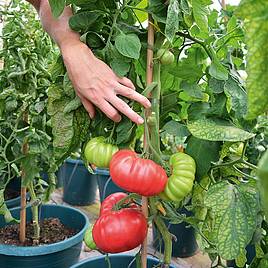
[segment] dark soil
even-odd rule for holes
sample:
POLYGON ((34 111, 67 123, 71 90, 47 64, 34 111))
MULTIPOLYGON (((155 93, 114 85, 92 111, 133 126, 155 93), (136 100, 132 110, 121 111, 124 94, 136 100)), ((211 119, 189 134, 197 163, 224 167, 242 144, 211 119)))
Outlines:
POLYGON ((4 199, 7 200, 13 199, 18 197, 19 195, 20 197, 20 191, 18 191, 13 189, 9 189, 7 188, 4 193, 4 199))
MULTIPOLYGON (((55 218, 49 218, 40 222, 40 230, 41 228, 39 245, 50 244, 56 243, 62 241, 75 235, 77 231, 67 227, 62 224, 59 219, 55 218)), ((32 239, 33 233, 33 225, 29 222, 26 227, 26 242, 22 245, 19 241, 19 224, 10 225, 0 229, 0 244, 16 245, 21 246, 35 246, 32 239)))

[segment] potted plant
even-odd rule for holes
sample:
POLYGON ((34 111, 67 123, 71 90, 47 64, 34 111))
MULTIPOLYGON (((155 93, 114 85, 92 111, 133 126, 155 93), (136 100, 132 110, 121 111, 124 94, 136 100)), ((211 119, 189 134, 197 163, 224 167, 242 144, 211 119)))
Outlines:
MULTIPOLYGON (((96 55, 110 65, 118 76, 126 76, 134 82, 136 89, 152 99, 152 108, 144 110, 131 102, 127 103, 143 116, 146 124, 138 128, 124 116, 120 123, 114 123, 99 112, 89 127, 81 124, 83 128, 78 131, 82 133, 86 126, 90 129, 87 137, 81 137, 83 142, 97 138, 99 145, 105 148, 117 145, 120 150, 111 154, 107 149, 103 155, 92 153, 105 163, 110 161, 109 170, 113 182, 130 194, 126 199, 109 207, 109 211, 102 213, 92 229, 92 237, 98 248, 103 252, 120 252, 118 248, 106 250, 102 243, 106 241, 99 232, 101 223, 105 223, 104 219, 128 212, 139 215, 142 209, 144 217, 155 223, 164 241, 163 267, 168 267, 171 261, 172 245, 172 237, 164 222, 177 223, 184 221, 195 229, 199 245, 202 250, 209 253, 212 261, 216 260, 218 266, 222 265, 222 260, 237 259, 237 261, 246 262, 245 249, 259 227, 258 216, 262 216, 255 174, 256 166, 248 161, 246 153, 248 141, 254 137, 255 118, 260 114, 264 113, 267 106, 266 98, 261 98, 265 105, 256 105, 255 86, 259 89, 257 96, 266 95, 262 85, 257 79, 265 77, 262 73, 262 64, 255 65, 254 54, 255 49, 262 55, 261 46, 249 42, 249 68, 251 79, 246 93, 244 82, 238 72, 245 70, 243 45, 245 33, 241 27, 241 18, 246 17, 246 24, 252 17, 247 10, 256 10, 251 14, 258 15, 258 19, 248 33, 249 39, 256 34, 262 44, 258 29, 258 23, 264 23, 262 15, 267 5, 254 9, 253 1, 243 1, 239 12, 235 13, 232 7, 222 14, 210 10, 209 1, 155 1, 98 1, 93 3, 75 2, 75 13, 69 23, 72 29, 81 34, 81 40, 94 50, 96 55), (176 147, 168 146, 160 135, 163 131, 184 144, 185 153, 178 152, 176 147), (194 212, 194 216, 186 217, 176 212, 192 198, 189 209, 194 212), (255 67, 260 75, 254 78, 255 67), (138 205, 142 198, 142 208, 138 205), (148 28, 143 22, 147 20, 148 28), (141 153, 139 157, 134 151, 141 153)), ((73 131, 66 142, 65 153, 70 149, 71 141, 77 142, 77 122, 76 118, 79 113, 79 121, 86 122, 85 117, 81 115, 81 103, 77 106, 75 95, 66 97, 63 87, 63 76, 68 81, 64 67, 58 78, 54 89, 50 91, 51 116, 54 133, 58 132, 57 120, 61 119, 66 121, 66 113, 62 112, 68 110, 68 132, 73 131)), ((147 267, 146 238, 140 251, 142 267, 147 267)), ((64 2, 59 9, 58 1, 50 1, 55 14, 64 9, 64 2)), ((57 149, 64 143, 56 144, 57 149)))
POLYGON ((51 83, 51 77, 47 70, 48 65, 55 59, 55 48, 48 36, 44 33, 35 16, 34 12, 29 5, 16 0, 10 2, 9 6, 1 12, 5 23, 3 31, 3 49, 0 54, 4 62, 4 67, 0 74, 1 85, 0 94, 0 142, 0 230, 1 234, 0 247, 0 266, 7 267, 34 267, 42 265, 52 267, 68 267, 77 262, 80 254, 84 233, 88 225, 88 218, 81 212, 71 208, 54 205, 42 205, 48 200, 51 193, 55 188, 56 180, 55 173, 62 160, 58 158, 53 148, 50 121, 46 108, 47 100, 46 90, 51 83), (20 208, 8 209, 4 199, 4 193, 8 183, 20 176, 20 208), (45 185, 40 178, 40 171, 45 171, 48 175, 48 181, 45 185), (25 199, 29 191, 30 203, 25 199))
POLYGON ((61 176, 63 176, 63 201, 73 205, 83 206, 84 205, 88 205, 94 203, 96 198, 96 194, 97 184, 95 176, 89 172, 84 163, 81 159, 76 159, 73 157, 66 160, 61 168, 61 176))

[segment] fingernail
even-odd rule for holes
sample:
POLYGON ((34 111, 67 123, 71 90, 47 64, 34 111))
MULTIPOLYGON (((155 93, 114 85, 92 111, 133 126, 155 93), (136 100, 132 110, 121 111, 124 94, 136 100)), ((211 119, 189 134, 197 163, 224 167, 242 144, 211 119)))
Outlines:
POLYGON ((120 115, 118 118, 116 118, 115 122, 120 122, 122 118, 120 115))
POLYGON ((140 117, 138 120, 139 125, 140 124, 143 124, 144 123, 144 119, 140 117))
POLYGON ((93 119, 93 116, 89 113, 88 113, 90 118, 93 119))

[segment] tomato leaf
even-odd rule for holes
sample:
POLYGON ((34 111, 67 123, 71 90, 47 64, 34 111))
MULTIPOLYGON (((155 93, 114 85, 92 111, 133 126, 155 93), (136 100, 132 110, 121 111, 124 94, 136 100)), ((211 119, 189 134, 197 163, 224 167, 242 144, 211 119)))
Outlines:
POLYGON ((127 34, 121 33, 120 35, 116 36, 115 42, 115 46, 119 53, 129 58, 138 59, 140 55, 141 45, 141 44, 140 40, 136 34, 127 34))
POLYGON ((136 125, 133 124, 128 118, 124 117, 122 121, 121 121, 116 129, 117 136, 116 143, 117 145, 124 144, 125 144, 131 141, 134 137, 136 129, 136 125))
POLYGON ((40 167, 38 167, 36 155, 27 154, 21 161, 21 167, 25 175, 24 174, 24 178, 22 181, 22 185, 25 187, 27 187, 31 181, 32 182, 34 179, 34 178, 38 177, 40 172, 40 167))
MULTIPOLYGON (((135 15, 136 13, 137 19, 141 22, 143 22, 147 20, 148 19, 148 15, 146 9, 145 11, 137 10, 139 9, 134 9, 135 15)), ((135 6, 137 7, 135 8, 144 9, 148 6, 148 0, 143 0, 135 6)))
POLYGON ((231 76, 229 76, 229 78, 224 85, 224 91, 226 95, 230 101, 230 105, 231 109, 235 112, 238 118, 243 118, 247 111, 247 96, 245 90, 242 88, 241 84, 237 81, 231 76))
POLYGON ((49 3, 51 7, 52 13, 55 18, 59 17, 62 13, 65 7, 66 1, 64 0, 49 0, 49 3))
POLYGON ((96 22, 100 15, 98 12, 94 11, 86 11, 74 15, 70 18, 69 23, 70 27, 75 31, 85 31, 91 27, 96 22))
POLYGON ((248 113, 247 115, 248 119, 252 119, 268 110, 268 98, 263 96, 268 96, 268 88, 267 84, 268 70, 268 18, 267 14, 268 6, 268 2, 264 0, 257 1, 247 0, 242 1, 238 10, 238 14, 244 19, 246 30, 246 42, 248 47, 247 62, 247 70, 248 76, 247 80, 248 102, 248 113))
POLYGON ((244 141, 249 139, 255 136, 253 133, 250 133, 242 129, 240 129, 234 126, 228 122, 227 121, 219 120, 218 121, 209 119, 201 119, 194 121, 190 121, 187 125, 188 128, 192 135, 196 137, 197 138, 212 141, 244 141))
POLYGON ((186 126, 180 123, 173 120, 172 120, 168 122, 163 126, 164 133, 167 133, 174 136, 179 137, 185 137, 189 135, 190 134, 186 126))
POLYGON ((4 193, 5 189, 0 189, 0 215, 3 215, 6 223, 14 222, 18 223, 20 221, 15 220, 12 216, 5 203, 4 197, 4 193))
POLYGON ((207 174, 211 166, 211 162, 217 162, 219 159, 219 154, 221 146, 220 142, 209 141, 203 140, 196 138, 192 135, 187 142, 186 153, 193 157, 196 163, 196 176, 199 180, 200 179, 207 174))
POLYGON ((237 258, 241 254, 252 238, 257 224, 257 215, 260 210, 259 195, 254 185, 249 184, 251 183, 236 185, 232 184, 226 181, 221 181, 210 187, 205 198, 205 205, 212 211, 213 219, 211 237, 212 242, 215 243, 221 257, 228 260, 237 258))
POLYGON ((179 3, 178 0, 171 0, 168 7, 167 19, 166 21, 165 34, 168 40, 172 43, 173 40, 176 32, 178 31, 179 25, 179 21, 182 20, 180 17, 179 3))
POLYGON ((223 92, 224 90, 224 86, 225 82, 221 80, 219 80, 213 77, 212 76, 209 80, 209 86, 213 91, 214 93, 218 94, 223 92))
POLYGON ((195 21, 198 26, 202 32, 207 33, 208 33, 208 18, 207 18, 209 11, 207 5, 208 3, 198 0, 192 0, 193 14, 195 21))
POLYGON ((228 78, 228 72, 226 68, 220 63, 218 59, 215 58, 212 62, 209 68, 209 74, 213 77, 219 80, 227 80, 228 78))
POLYGON ((128 62, 124 62, 120 60, 114 59, 111 63, 111 67, 116 74, 121 77, 125 76, 129 71, 130 67, 130 63, 128 62))

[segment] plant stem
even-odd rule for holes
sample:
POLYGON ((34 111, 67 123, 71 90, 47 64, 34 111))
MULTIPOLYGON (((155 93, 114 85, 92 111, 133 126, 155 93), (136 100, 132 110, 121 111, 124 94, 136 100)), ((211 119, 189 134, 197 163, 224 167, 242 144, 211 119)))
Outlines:
POLYGON ((162 219, 157 214, 157 209, 155 205, 155 201, 154 197, 151 197, 150 200, 150 206, 152 214, 156 215, 154 219, 155 224, 161 235, 163 239, 165 247, 164 254, 164 262, 165 266, 163 267, 169 267, 170 262, 171 264, 172 250, 172 237, 167 227, 162 219))
POLYGON ((181 32, 177 32, 178 35, 189 39, 202 46, 206 52, 208 56, 209 56, 212 61, 213 57, 210 50, 207 47, 204 42, 193 37, 189 34, 181 32))
POLYGON ((31 198, 31 202, 33 203, 32 208, 32 219, 34 232, 33 237, 33 243, 34 245, 38 245, 39 244, 40 234, 39 218, 38 205, 39 202, 34 202, 38 199, 37 198, 34 190, 34 186, 32 181, 29 185, 29 190, 31 198), (37 205, 35 204, 37 203, 37 205))

